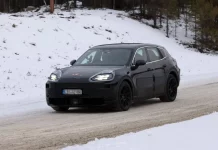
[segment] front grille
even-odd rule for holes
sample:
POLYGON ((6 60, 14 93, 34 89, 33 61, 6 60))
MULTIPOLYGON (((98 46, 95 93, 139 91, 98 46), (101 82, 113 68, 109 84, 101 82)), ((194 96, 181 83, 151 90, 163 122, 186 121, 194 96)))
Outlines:
POLYGON ((104 105, 105 102, 103 98, 70 98, 72 99, 66 98, 61 99, 57 98, 59 99, 55 98, 50 98, 49 101, 50 104, 60 106, 84 106, 88 105, 87 106, 91 105, 95 106, 100 105, 104 105))

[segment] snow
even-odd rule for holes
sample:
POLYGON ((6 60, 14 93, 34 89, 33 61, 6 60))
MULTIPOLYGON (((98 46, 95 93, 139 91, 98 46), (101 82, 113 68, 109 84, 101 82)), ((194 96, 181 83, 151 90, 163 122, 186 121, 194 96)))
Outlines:
POLYGON ((161 150, 159 149, 166 150, 217 150, 218 144, 218 129, 217 131, 218 123, 218 112, 210 115, 184 122, 166 125, 159 127, 149 129, 136 133, 131 133, 120 136, 113 138, 96 140, 88 143, 84 145, 77 145, 70 147, 63 148, 62 150, 122 150, 161 150))
MULTIPOLYGON (((179 43, 194 43, 194 31, 193 33, 194 24, 191 22, 189 22, 189 25, 187 27, 187 36, 186 38, 185 29, 186 24, 185 21, 185 16, 181 14, 180 19, 173 20, 169 20, 169 37, 176 39, 176 42, 179 43), (176 23, 176 29, 175 28, 175 21, 176 23), (175 29, 176 31, 176 35, 175 33, 175 29)), ((161 26, 160 30, 164 35, 166 35, 166 19, 162 19, 162 28, 161 26)), ((143 19, 140 21, 150 26, 154 25, 153 24, 153 20, 149 20, 143 19)), ((160 26, 159 23, 158 26, 160 26)))
POLYGON ((181 69, 181 88, 189 86, 198 85, 218 81, 218 73, 217 68, 218 60, 218 56, 202 54, 186 48, 184 46, 177 44, 176 40, 170 38, 166 38, 162 31, 154 29, 144 24, 129 18, 127 13, 121 11, 107 10, 109 9, 99 10, 73 10, 66 12, 56 9, 54 14, 38 12, 25 12, 14 14, 16 17, 9 14, 0 14, 0 78, 0 116, 5 116, 22 112, 41 109, 50 110, 46 105, 45 100, 45 83, 51 72, 58 68, 69 66, 70 61, 77 58, 88 49, 93 46, 101 44, 118 43, 124 42, 127 43, 149 43, 158 44, 164 46, 174 58, 176 58, 181 69), (111 33, 105 30, 111 30, 111 33))

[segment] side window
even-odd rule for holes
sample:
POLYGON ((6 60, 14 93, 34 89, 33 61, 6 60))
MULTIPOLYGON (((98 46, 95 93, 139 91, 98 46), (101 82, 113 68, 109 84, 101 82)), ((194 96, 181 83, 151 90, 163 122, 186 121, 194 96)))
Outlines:
POLYGON ((144 48, 140 48, 142 49, 138 49, 136 52, 134 59, 134 64, 135 64, 137 60, 145 60, 147 63, 148 59, 147 54, 144 48))
POLYGON ((158 49, 164 58, 165 56, 166 58, 166 52, 165 48, 159 47, 158 48, 158 49))
POLYGON ((151 48, 147 48, 148 54, 151 62, 154 61, 155 61, 159 60, 163 58, 163 56, 160 51, 160 50, 154 47, 149 47, 151 48))

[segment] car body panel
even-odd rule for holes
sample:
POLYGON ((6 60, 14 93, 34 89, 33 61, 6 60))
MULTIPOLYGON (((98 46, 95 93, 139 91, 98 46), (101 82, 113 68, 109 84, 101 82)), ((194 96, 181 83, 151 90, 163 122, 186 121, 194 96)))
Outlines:
POLYGON ((132 71, 131 76, 132 79, 137 92, 135 96, 139 98, 150 98, 152 97, 154 93, 153 92, 154 85, 153 76, 153 70, 151 70, 149 69, 149 65, 145 65, 147 66, 141 66, 137 69, 132 71))
POLYGON ((155 66, 154 70, 155 86, 155 94, 156 96, 161 95, 165 92, 165 88, 166 82, 167 81, 165 68, 167 67, 166 60, 167 59, 162 59, 164 60, 161 60, 157 62, 154 63, 154 68, 155 66))
POLYGON ((125 81, 129 83, 132 89, 133 93, 134 100, 152 98, 162 96, 165 92, 167 79, 170 74, 175 74, 179 84, 180 80, 180 71, 174 58, 162 47, 157 45, 149 44, 140 44, 142 43, 128 44, 126 43, 124 44, 101 45, 92 48, 99 48, 103 49, 114 48, 127 48, 133 51, 131 55, 131 60, 127 66, 73 66, 61 69, 62 73, 62 77, 56 82, 48 81, 46 84, 46 94, 47 104, 50 106, 67 106, 71 107, 80 106, 104 105, 116 103, 118 91, 121 84, 125 81), (152 62, 148 60, 146 64, 135 69, 131 69, 132 66, 134 66, 133 61, 137 49, 148 47, 153 47, 158 48, 163 55, 164 58, 160 60, 152 62), (106 70, 110 70, 114 72, 115 76, 112 81, 98 82, 90 82, 90 78, 95 75, 106 70), (81 95, 65 95, 62 93, 64 89, 81 89, 84 93, 81 95), (96 103, 95 100, 99 100, 99 103, 96 103), (79 101, 76 105, 75 101, 79 101))

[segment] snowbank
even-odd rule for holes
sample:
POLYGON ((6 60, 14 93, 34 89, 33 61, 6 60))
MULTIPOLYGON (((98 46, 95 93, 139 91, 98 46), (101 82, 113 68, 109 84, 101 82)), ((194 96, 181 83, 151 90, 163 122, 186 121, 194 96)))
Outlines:
POLYGON ((123 135, 115 138, 105 139, 96 140, 84 145, 77 145, 70 147, 65 148, 61 150, 161 150, 159 149, 166 150, 217 150, 218 144, 218 129, 217 131, 218 123, 218 112, 210 115, 184 122, 173 124, 163 126, 155 128, 150 129, 136 133, 132 133, 123 135))

